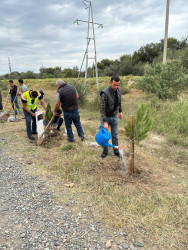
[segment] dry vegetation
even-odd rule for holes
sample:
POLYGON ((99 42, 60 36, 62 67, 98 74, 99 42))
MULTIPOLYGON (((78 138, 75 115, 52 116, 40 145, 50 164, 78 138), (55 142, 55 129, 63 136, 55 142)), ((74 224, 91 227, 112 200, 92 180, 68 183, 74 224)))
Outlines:
MULTIPOLYGON (((117 157, 110 155, 104 159, 100 159, 101 147, 91 147, 87 142, 94 142, 94 137, 97 132, 100 124, 99 119, 100 115, 98 111, 90 111, 85 108, 80 110, 81 118, 86 138, 86 142, 81 142, 75 132, 75 143, 68 144, 66 136, 63 135, 64 129, 64 124, 61 132, 56 132, 53 137, 47 137, 42 147, 37 147, 35 142, 29 142, 26 136, 25 121, 21 119, 22 115, 18 115, 20 119, 16 122, 10 123, 0 122, 0 138, 6 138, 6 140, 0 140, 0 145, 8 152, 16 155, 17 158, 26 162, 26 169, 30 174, 37 175, 41 178, 47 179, 50 186, 55 192, 55 198, 59 200, 71 199, 76 193, 78 198, 78 206, 82 206, 89 198, 92 203, 95 215, 99 217, 103 220, 106 227, 116 228, 123 228, 129 236, 134 238, 143 243, 146 249, 187 249, 187 202, 186 198, 187 190, 187 177, 188 149, 184 147, 169 145, 166 141, 164 136, 150 133, 147 139, 135 146, 135 164, 136 170, 134 175, 130 176, 123 172, 119 171, 120 162, 117 157), (62 194, 62 186, 68 183, 74 183, 73 188, 68 189, 66 197, 62 194)), ((47 82, 47 80, 36 80, 28 81, 27 85, 38 90, 43 89, 45 93, 45 102, 50 101, 52 106, 54 105, 56 89, 52 85, 56 81, 52 79, 47 82)), ((129 94, 123 96, 123 109, 129 116, 138 104, 148 100, 146 96, 133 88, 129 94)), ((124 120, 119 123, 119 134, 120 142, 125 152, 127 162, 129 162, 129 154, 128 141, 124 134, 124 120)), ((38 109, 43 109, 40 105, 38 109)))

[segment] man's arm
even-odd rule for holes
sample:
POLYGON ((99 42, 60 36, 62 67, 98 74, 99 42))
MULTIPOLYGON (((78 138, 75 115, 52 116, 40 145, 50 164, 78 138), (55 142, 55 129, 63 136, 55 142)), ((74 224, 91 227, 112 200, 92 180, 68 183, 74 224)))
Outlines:
POLYGON ((120 95, 119 106, 119 116, 118 114, 119 119, 122 119, 123 116, 122 113, 121 101, 121 97, 120 95))
POLYGON ((27 103, 22 103, 23 107, 24 110, 30 114, 32 115, 30 116, 36 117, 35 113, 32 112, 26 107, 27 103))
POLYGON ((46 104, 42 98, 40 101, 44 109, 46 110, 46 104))
POLYGON ((106 115, 106 106, 107 98, 105 94, 103 92, 101 95, 101 111, 100 109, 101 113, 101 117, 103 120, 104 127, 107 131, 108 129, 108 125, 106 115))
POLYGON ((55 116, 57 115, 57 111, 59 108, 61 102, 60 101, 60 100, 56 102, 55 107, 53 113, 54 117, 55 116))

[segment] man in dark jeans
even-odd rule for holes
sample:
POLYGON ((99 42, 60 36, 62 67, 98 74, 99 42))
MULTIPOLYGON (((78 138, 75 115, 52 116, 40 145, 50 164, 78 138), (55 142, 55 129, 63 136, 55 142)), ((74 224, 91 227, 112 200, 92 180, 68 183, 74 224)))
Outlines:
POLYGON ((41 103, 44 109, 46 110, 46 105, 40 92, 39 91, 35 91, 32 90, 28 91, 27 91, 22 94, 21 98, 23 106, 24 113, 26 121, 26 123, 27 135, 30 140, 35 140, 32 134, 37 134, 36 129, 36 116, 35 112, 37 111, 37 101, 39 100, 41 103), (31 119, 32 121, 32 129, 31 126, 31 119))
POLYGON ((2 101, 1 90, 0 92, 0 110, 3 110, 3 106, 2 101))
POLYGON ((63 110, 65 124, 67 132, 68 139, 69 143, 74 141, 74 136, 72 130, 72 121, 76 127, 78 135, 81 139, 82 142, 84 139, 84 134, 80 120, 80 117, 78 109, 77 98, 79 98, 78 94, 74 86, 66 84, 63 80, 60 79, 56 81, 56 84, 58 88, 57 93, 57 101, 53 113, 55 117, 57 113, 58 108, 59 110, 60 103, 63 110))
MULTIPOLYGON (((110 125, 111 128, 112 142, 113 145, 118 146, 118 116, 120 120, 121 119, 122 119, 121 96, 121 89, 119 86, 120 82, 120 78, 117 76, 112 76, 108 87, 101 91, 100 95, 101 99, 101 122, 104 126, 104 127, 107 131, 110 125)), ((104 145, 103 149, 103 153, 101 155, 102 159, 106 157, 108 153, 108 147, 104 145)), ((115 148, 113 148, 114 152, 115 155, 120 156, 119 154, 119 150, 115 148)))
POLYGON ((20 108, 18 104, 17 95, 17 86, 13 84, 13 80, 9 80, 10 87, 9 89, 11 96, 10 100, 11 100, 12 107, 14 111, 15 115, 15 121, 16 119, 17 112, 16 107, 19 111, 20 109, 20 108))

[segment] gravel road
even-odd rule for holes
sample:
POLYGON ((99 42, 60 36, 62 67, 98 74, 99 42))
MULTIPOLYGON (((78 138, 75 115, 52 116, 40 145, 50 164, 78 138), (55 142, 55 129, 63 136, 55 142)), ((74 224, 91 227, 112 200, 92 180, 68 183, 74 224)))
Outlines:
MULTIPOLYGON (((55 249, 104 249, 108 248, 115 249, 138 249, 132 245, 129 245, 123 232, 120 231, 116 236, 120 236, 126 240, 112 246, 110 241, 115 235, 114 231, 112 236, 102 228, 101 223, 90 214, 88 217, 81 212, 74 214, 66 203, 62 203, 54 201, 53 196, 54 196, 53 191, 49 191, 44 181, 39 180, 38 177, 31 176, 24 171, 21 162, 14 160, 14 157, 6 154, 0 146, 0 249, 42 249, 46 250, 55 249), (108 247, 106 244, 108 241, 108 247)), ((88 207, 84 209, 89 209, 89 205, 88 207)))

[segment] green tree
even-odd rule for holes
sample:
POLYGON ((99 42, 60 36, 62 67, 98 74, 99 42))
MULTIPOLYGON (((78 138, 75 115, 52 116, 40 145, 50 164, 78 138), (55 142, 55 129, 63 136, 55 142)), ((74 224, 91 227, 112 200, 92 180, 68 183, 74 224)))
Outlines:
POLYGON ((78 93, 79 96, 78 103, 81 107, 82 106, 86 104, 87 102, 88 86, 85 86, 84 82, 80 82, 76 79, 70 79, 68 82, 68 84, 73 85, 76 89, 78 93))
POLYGON ((150 116, 150 111, 143 102, 137 109, 137 113, 135 117, 134 115, 134 128, 132 129, 131 123, 129 119, 127 119, 125 126, 125 134, 128 138, 133 139, 138 142, 139 142, 145 138, 147 137, 147 133, 148 133, 151 127, 152 122, 150 116))
POLYGON ((68 68, 65 68, 62 72, 64 78, 68 78, 73 77, 73 74, 72 69, 68 68))
POLYGON ((114 63, 114 61, 112 60, 107 59, 103 59, 102 61, 97 63, 97 68, 103 70, 107 67, 114 63))
POLYGON ((150 65, 146 65, 145 67, 145 71, 144 75, 137 83, 137 88, 149 94, 154 93, 158 98, 162 99, 166 99, 168 98, 172 99, 176 99, 179 92, 181 90, 188 86, 187 78, 186 77, 184 73, 185 69, 181 66, 181 62, 178 60, 171 60, 166 62, 166 64, 160 63, 158 63, 150 65))
POLYGON ((52 112, 50 103, 48 103, 46 109, 45 117, 48 124, 51 119, 53 115, 53 112, 52 112))
POLYGON ((161 49, 161 47, 160 43, 149 43, 151 44, 146 44, 146 45, 141 47, 137 52, 136 50, 133 54, 133 60, 134 64, 136 64, 140 62, 144 62, 145 63, 147 62, 152 63, 153 59, 158 56, 161 49))
POLYGON ((133 74, 133 66, 134 68, 132 61, 132 56, 130 55, 124 55, 120 57, 120 64, 119 71, 119 75, 123 75, 123 76, 131 74, 133 74))

